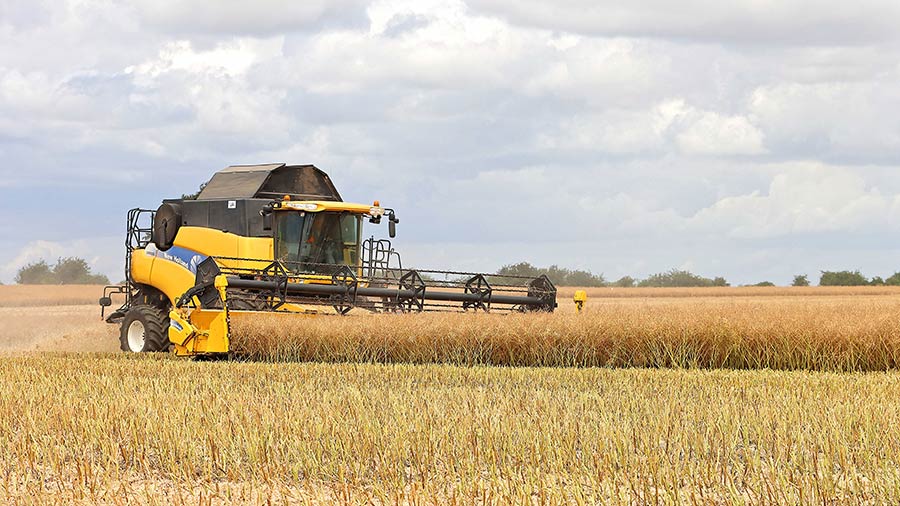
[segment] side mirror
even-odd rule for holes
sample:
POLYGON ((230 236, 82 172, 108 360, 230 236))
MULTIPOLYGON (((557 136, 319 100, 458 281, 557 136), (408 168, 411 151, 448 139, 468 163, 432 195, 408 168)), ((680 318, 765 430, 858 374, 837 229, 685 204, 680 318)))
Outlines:
POLYGON ((268 231, 272 230, 272 214, 274 207, 272 204, 266 204, 259 212, 263 220, 262 227, 264 231, 268 231))
POLYGON ((99 300, 99 305, 103 307, 108 307, 112 305, 112 302, 110 297, 101 297, 99 300))
POLYGON ((389 223, 388 224, 389 234, 390 238, 394 238, 396 235, 396 224, 399 223, 399 220, 394 213, 392 209, 388 216, 389 223))

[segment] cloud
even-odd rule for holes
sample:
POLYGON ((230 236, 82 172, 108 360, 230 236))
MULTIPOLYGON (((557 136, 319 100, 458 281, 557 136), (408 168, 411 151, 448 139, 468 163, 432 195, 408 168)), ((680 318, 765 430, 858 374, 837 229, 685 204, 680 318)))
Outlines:
MULTIPOLYGON (((51 154, 59 158, 45 161, 44 171, 58 173, 60 183, 70 179, 84 180, 88 171, 80 171, 74 179, 69 159, 81 157, 79 151, 95 147, 113 152, 124 149, 134 154, 154 159, 198 159, 252 147, 258 151, 288 141, 293 121, 283 114, 284 89, 269 87, 253 76, 252 70, 263 62, 280 57, 282 38, 268 39, 238 39, 217 44, 207 50, 197 50, 189 40, 165 43, 156 55, 114 72, 84 71, 56 78, 45 72, 23 73, 16 69, 0 69, 0 136, 24 140, 14 149, 33 152, 25 155, 31 164, 51 154)), ((15 175, 16 165, 6 165, 0 173, 8 172, 8 179, 28 178, 28 174, 15 175)), ((103 177, 116 177, 128 169, 120 166, 115 173, 103 177)))
POLYGON ((674 77, 671 58, 658 45, 641 41, 617 39, 573 39, 562 47, 558 43, 559 39, 546 34, 541 44, 553 49, 552 53, 545 52, 546 68, 529 75, 524 84, 524 92, 537 95, 550 94, 560 97, 580 98, 593 107, 620 107, 646 103, 648 97, 656 95, 662 82, 674 77))
POLYGON ((900 163, 900 117, 885 112, 900 108, 900 93, 891 85, 899 75, 894 69, 885 69, 885 75, 870 81, 817 83, 813 84, 783 83, 757 88, 752 94, 749 109, 766 135, 773 148, 781 152, 793 152, 805 157, 817 157, 838 161, 879 161, 883 163, 900 163))
POLYGON ((692 123, 676 136, 678 146, 683 153, 702 155, 757 155, 765 152, 763 145, 763 133, 744 116, 726 116, 713 112, 703 112, 698 114, 692 123))
POLYGON ((558 129, 539 134, 540 146, 548 149, 559 150, 589 150, 620 155, 651 156, 664 150, 667 142, 666 131, 671 121, 658 115, 658 109, 647 111, 614 110, 593 114, 580 114, 569 118, 563 119, 558 129))
POLYGON ((858 44, 897 38, 896 26, 900 15, 900 5, 889 0, 865 0, 853 3, 831 0, 813 5, 801 0, 790 0, 763 3, 747 0, 726 3, 695 0, 672 2, 665 0, 647 0, 627 3, 589 0, 568 0, 550 3, 539 0, 470 0, 469 5, 477 12, 499 16, 513 23, 545 29, 608 37, 654 37, 715 42, 813 45, 858 44))
POLYGON ((656 156, 667 151, 677 150, 684 154, 705 156, 756 155, 765 153, 764 134, 743 115, 726 116, 712 111, 705 111, 686 104, 683 99, 671 99, 660 103, 647 110, 609 110, 589 115, 580 115, 564 120, 559 130, 552 135, 544 134, 540 137, 542 145, 551 149, 569 149, 594 150, 617 154, 631 154, 635 156, 656 156))
POLYGON ((800 237, 811 234, 836 233, 837 237, 868 233, 876 236, 895 232, 900 224, 900 194, 886 195, 868 183, 864 177, 847 168, 823 166, 817 163, 793 163, 779 168, 766 193, 759 192, 722 198, 689 219, 690 226, 703 230, 724 233, 727 237, 746 240, 782 237, 800 237))
POLYGON ((135 3, 135 8, 145 24, 157 30, 179 34, 213 33, 218 34, 238 34, 262 36, 300 30, 313 30, 329 26, 352 26, 365 21, 365 2, 356 0, 307 0, 300 2, 287 2, 276 0, 258 0, 252 3, 239 0, 220 0, 213 2, 198 0, 142 0, 135 3))
POLYGON ((428 9, 428 4, 377 2, 369 10, 370 26, 368 31, 346 30, 323 32, 312 37, 296 49, 284 68, 290 79, 309 91, 325 94, 357 92, 369 86, 397 87, 452 88, 482 89, 502 83, 511 77, 503 73, 508 65, 516 61, 526 42, 517 34, 510 33, 506 24, 496 20, 467 16, 462 2, 447 2, 428 9), (398 18, 404 19, 414 15, 417 20, 414 27, 398 34, 391 31, 398 18))
POLYGON ((231 78, 243 75, 259 60, 278 56, 283 42, 282 36, 269 39, 242 38, 219 44, 207 50, 195 50, 192 43, 186 39, 165 44, 156 58, 124 69, 126 74, 134 74, 138 79, 140 84, 151 85, 154 79, 165 73, 181 71, 193 74, 209 75, 213 77, 231 78))

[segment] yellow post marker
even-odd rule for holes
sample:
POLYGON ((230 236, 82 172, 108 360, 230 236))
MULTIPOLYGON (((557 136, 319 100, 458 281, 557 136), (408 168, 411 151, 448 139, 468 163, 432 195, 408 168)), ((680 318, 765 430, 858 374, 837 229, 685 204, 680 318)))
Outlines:
POLYGON ((573 299, 576 306, 576 313, 580 313, 583 309, 585 303, 587 299, 587 294, 585 290, 576 290, 573 299))

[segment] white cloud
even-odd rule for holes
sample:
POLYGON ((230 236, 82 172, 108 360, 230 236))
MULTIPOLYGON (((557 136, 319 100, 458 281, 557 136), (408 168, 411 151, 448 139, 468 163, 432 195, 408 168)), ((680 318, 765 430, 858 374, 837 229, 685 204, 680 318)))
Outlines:
POLYGON ((877 188, 872 186, 860 175, 846 168, 824 166, 817 163, 794 163, 776 168, 780 171, 773 177, 767 193, 756 192, 723 198, 690 218, 689 224, 701 230, 720 231, 733 238, 750 239, 785 237, 817 233, 840 232, 844 234, 871 233, 890 233, 896 231, 900 222, 900 195, 885 195, 877 188))
MULTIPOLYGON (((524 84, 524 92, 537 95, 550 94, 562 98, 581 98, 593 107, 612 108, 643 103, 658 90, 661 82, 671 76, 672 71, 670 58, 654 45, 639 41, 623 39, 580 39, 565 50, 557 50, 554 54, 545 56, 547 67, 528 76, 524 84)), ((544 45, 555 45, 557 39, 547 34, 544 45)))
POLYGON ((689 105, 682 99, 669 99, 646 110, 609 110, 589 115, 578 115, 563 121, 558 131, 540 136, 541 145, 551 149, 573 149, 594 150, 606 153, 648 156, 678 149, 683 154, 704 156, 757 155, 765 153, 763 133, 744 116, 727 116, 711 111, 704 111, 689 105))
POLYGON ((777 2, 760 2, 752 0, 713 2, 706 0, 687 0, 676 2, 665 0, 647 0, 623 3, 609 0, 567 0, 552 2, 537 0, 470 0, 469 4, 478 12, 490 13, 523 25, 592 35, 681 38, 691 40, 752 42, 760 44, 814 44, 859 43, 883 39, 896 39, 900 5, 890 0, 862 0, 851 3, 835 0, 818 2, 813 5, 803 0, 784 0, 777 2))
POLYGON ((126 67, 115 73, 87 71, 56 77, 44 72, 23 73, 16 69, 0 69, 0 133, 19 138, 34 138, 36 142, 48 142, 53 150, 76 150, 94 146, 123 148, 148 157, 183 160, 215 154, 235 145, 254 145, 261 149, 289 140, 293 120, 283 113, 284 87, 277 80, 272 87, 253 75, 255 67, 281 58, 282 36, 265 39, 242 38, 217 44, 208 49, 198 51, 190 41, 174 41, 163 45, 156 56, 126 67))
POLYGON ((503 70, 524 51, 522 35, 510 33, 507 25, 497 20, 467 17, 463 3, 451 2, 436 10, 425 9, 422 5, 403 2, 379 2, 370 7, 371 23, 369 32, 346 30, 327 32, 315 36, 287 62, 285 69, 297 85, 318 93, 343 93, 359 91, 368 86, 422 86, 428 88, 458 88, 481 89, 502 83, 510 78, 503 70), (425 25, 393 37, 384 34, 391 19, 409 14, 421 14, 428 21, 425 25))
POLYGON ((580 115, 564 120, 557 131, 539 135, 540 146, 557 150, 592 150, 605 153, 646 155, 661 152, 665 145, 665 127, 661 128, 653 112, 639 111, 615 110, 593 115, 580 115))
POLYGON ((53 123, 57 124, 95 119, 100 117, 99 111, 95 110, 90 99, 77 91, 66 87, 64 82, 54 79, 42 72, 23 73, 19 70, 0 67, 0 106, 8 115, 3 122, 12 134, 16 125, 21 133, 23 127, 28 128, 28 123, 35 125, 41 122, 53 123), (27 123, 23 125, 21 119, 25 119, 27 123))
POLYGON ((677 143, 682 152, 687 154, 710 155, 755 155, 764 153, 763 140, 763 133, 752 124, 745 116, 724 116, 714 112, 703 112, 683 131, 677 135, 677 143))
POLYGON ((166 72, 181 71, 197 74, 208 74, 221 77, 235 77, 245 74, 253 65, 261 60, 274 58, 280 55, 283 37, 276 37, 269 39, 240 38, 226 43, 218 44, 210 50, 195 50, 190 41, 181 40, 165 44, 159 52, 158 58, 125 69, 126 74, 136 74, 139 84, 149 84, 153 81, 144 81, 140 79, 153 79, 166 72))
POLYGON ((758 88, 753 92, 750 104, 750 111, 769 138, 783 150, 795 150, 807 156, 821 156, 860 159, 896 158, 900 148, 900 117, 889 112, 900 108, 900 93, 893 84, 900 75, 893 69, 884 69, 885 74, 870 81, 818 83, 813 84, 783 83, 758 88))
POLYGON ((213 2, 200 0, 141 0, 136 2, 135 8, 145 23, 159 30, 182 33, 208 32, 230 34, 256 34, 263 35, 294 30, 313 29, 322 24, 330 21, 339 22, 343 19, 355 20, 361 18, 365 3, 357 0, 310 0, 286 2, 278 0, 257 0, 253 2, 238 0, 217 0, 213 2))

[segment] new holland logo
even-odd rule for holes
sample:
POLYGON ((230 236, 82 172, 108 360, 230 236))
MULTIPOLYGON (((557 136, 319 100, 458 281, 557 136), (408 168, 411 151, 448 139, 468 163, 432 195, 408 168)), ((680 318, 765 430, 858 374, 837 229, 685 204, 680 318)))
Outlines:
POLYGON ((186 269, 196 274, 197 266, 207 258, 207 256, 179 246, 174 246, 166 251, 160 250, 152 243, 147 246, 145 252, 148 256, 152 256, 177 263, 186 269))

